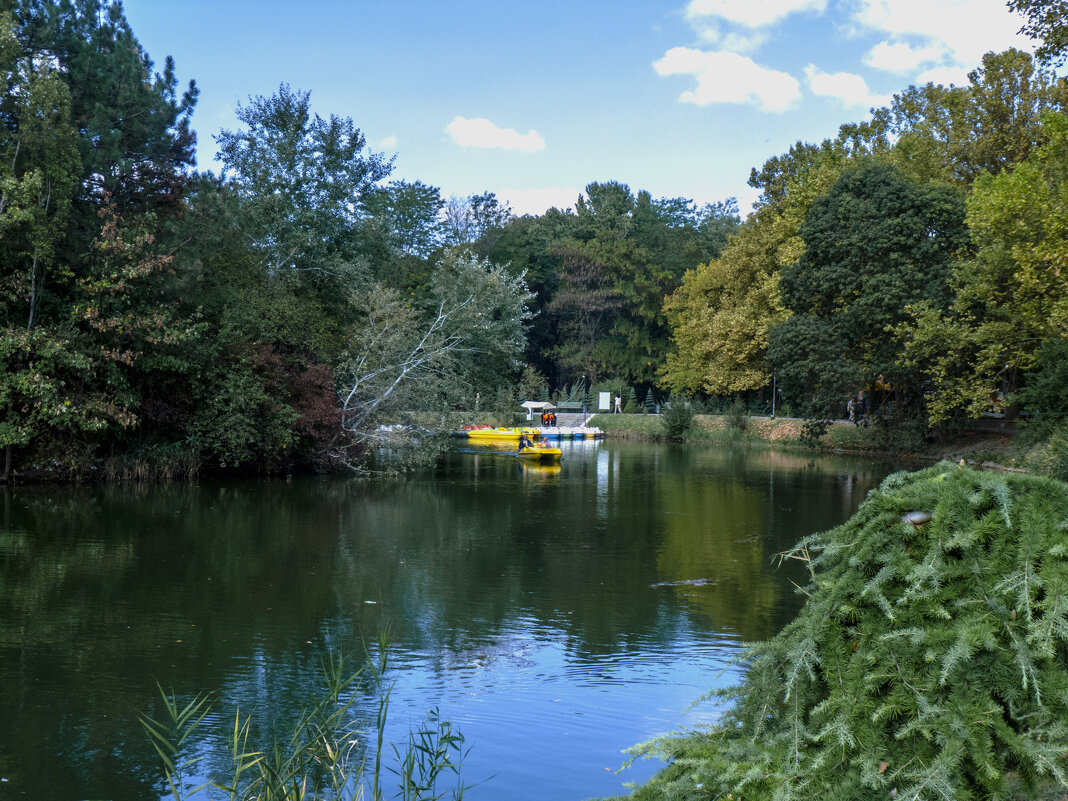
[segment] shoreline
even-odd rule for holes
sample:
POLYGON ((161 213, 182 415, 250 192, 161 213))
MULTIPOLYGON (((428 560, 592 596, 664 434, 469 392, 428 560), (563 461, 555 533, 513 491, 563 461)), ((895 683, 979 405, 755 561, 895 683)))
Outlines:
MULTIPOLYGON (((817 453, 899 458, 931 464, 943 461, 963 462, 973 468, 1018 473, 1034 473, 1026 464, 1032 448, 1022 445, 1016 437, 1002 433, 966 432, 943 444, 927 443, 920 448, 888 447, 885 432, 875 424, 858 426, 846 420, 832 421, 815 446, 804 439, 805 419, 759 416, 736 418, 724 415, 695 415, 693 427, 682 443, 693 444, 769 447, 817 453)), ((599 414, 590 418, 587 424, 603 429, 606 439, 622 439, 653 441, 665 439, 658 416, 637 414, 599 414)))

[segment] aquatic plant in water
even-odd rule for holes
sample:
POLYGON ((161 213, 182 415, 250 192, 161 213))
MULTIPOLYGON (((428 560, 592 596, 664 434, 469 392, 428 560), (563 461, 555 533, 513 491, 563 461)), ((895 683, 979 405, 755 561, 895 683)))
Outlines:
POLYGON ((467 750, 463 734, 434 710, 429 711, 420 727, 409 732, 406 743, 386 746, 385 733, 391 689, 383 680, 387 664, 385 643, 380 643, 378 664, 368 659, 364 666, 348 674, 343 657, 323 659, 325 689, 304 708, 284 739, 276 740, 269 748, 257 749, 250 744, 250 718, 237 710, 227 736, 229 751, 224 760, 228 767, 226 775, 202 780, 205 756, 194 744, 211 710, 210 698, 199 694, 184 705, 161 689, 164 713, 159 721, 142 715, 142 724, 158 754, 167 790, 175 801, 201 796, 212 801, 317 801, 321 799, 382 801, 387 783, 384 768, 396 776, 396 792, 391 796, 407 801, 436 801, 443 798, 461 799, 468 788, 460 776, 467 750), (359 695, 369 689, 377 692, 377 716, 370 732, 356 721, 353 706, 359 695), (396 765, 384 766, 382 760, 388 746, 396 765), (374 737, 373 751, 368 739, 374 737))

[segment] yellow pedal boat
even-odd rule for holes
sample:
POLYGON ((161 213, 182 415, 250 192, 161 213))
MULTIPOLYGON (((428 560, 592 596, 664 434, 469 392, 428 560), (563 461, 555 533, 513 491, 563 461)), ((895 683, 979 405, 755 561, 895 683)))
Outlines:
POLYGON ((525 435, 532 440, 540 436, 540 432, 534 428, 473 428, 466 431, 467 437, 472 440, 518 442, 521 436, 525 435))
POLYGON ((517 454, 518 458, 526 462, 546 464, 552 464, 560 461, 562 454, 562 450, 558 447, 536 446, 530 447, 520 448, 517 454))

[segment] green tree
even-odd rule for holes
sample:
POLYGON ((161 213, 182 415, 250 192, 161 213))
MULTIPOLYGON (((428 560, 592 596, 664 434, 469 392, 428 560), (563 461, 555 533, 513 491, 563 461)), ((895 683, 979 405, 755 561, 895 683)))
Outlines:
POLYGON ((411 411, 440 409, 463 399, 470 403, 478 390, 505 385, 508 389, 522 367, 521 357, 525 347, 524 326, 530 314, 527 305, 531 298, 522 276, 514 276, 500 267, 463 250, 449 255, 436 268, 428 309, 418 309, 396 291, 380 285, 359 299, 360 318, 349 349, 343 356, 337 371, 344 437, 333 448, 335 458, 353 467, 361 466, 373 445, 408 448, 419 439, 421 429, 410 416, 411 411))
POLYGON ((904 329, 906 363, 924 372, 931 383, 928 399, 931 423, 959 415, 977 417, 989 410, 998 391, 1014 392, 1021 372, 1032 369, 1040 343, 1061 336, 1068 321, 1068 291, 1062 267, 1068 259, 1065 243, 1068 236, 1068 115, 1060 113, 1046 115, 1048 143, 1035 151, 1012 171, 979 178, 968 202, 967 220, 977 252, 959 264, 953 278, 955 298, 949 311, 930 304, 918 304, 911 310, 913 319, 904 329))
POLYGON ((680 198, 654 200, 645 190, 634 195, 625 183, 591 183, 577 202, 574 239, 558 247, 563 260, 557 292, 549 307, 562 333, 554 354, 564 368, 593 375, 618 375, 624 382, 652 384, 670 346, 670 333, 664 311, 664 298, 678 287, 686 270, 719 253, 729 233, 737 224, 737 207, 730 201, 697 209, 691 201, 680 198))
POLYGON ((843 155, 829 144, 819 148, 798 144, 786 155, 769 160, 758 174, 755 170, 749 182, 763 191, 757 209, 729 240, 720 256, 687 272, 679 289, 664 302, 675 350, 668 354, 660 373, 660 384, 676 392, 726 394, 761 388, 770 382, 771 374, 767 359, 768 331, 789 316, 779 296, 779 279, 784 266, 797 261, 805 247, 798 233, 803 219, 817 197, 825 193, 839 177, 843 155))
POLYGON ((573 238, 577 223, 574 214, 551 209, 539 217, 525 216, 514 219, 492 236, 484 255, 493 262, 508 266, 513 273, 523 272, 535 297, 532 303, 534 322, 528 334, 527 360, 548 376, 551 382, 558 386, 573 378, 569 372, 564 372, 552 356, 554 347, 561 343, 561 333, 548 308, 558 287, 562 261, 562 255, 558 246, 561 242, 573 238))
POLYGON ((680 287, 666 299, 664 309, 671 328, 674 350, 668 354, 660 372, 660 383, 675 392, 725 394, 763 387, 771 377, 766 365, 767 331, 786 317, 778 292, 782 228, 773 212, 763 208, 748 219, 730 241, 720 257, 687 273, 680 287))
POLYGON ((453 246, 478 244, 479 255, 486 255, 485 249, 492 246, 493 241, 501 230, 516 218, 507 202, 502 203, 493 192, 486 192, 462 198, 453 196, 444 204, 444 235, 446 243, 453 246))
POLYGON ((69 398, 64 398, 64 377, 87 367, 84 358, 69 354, 64 336, 41 325, 41 307, 54 282, 69 281, 72 272, 57 256, 68 226, 77 179, 76 135, 70 117, 70 95, 55 66, 44 59, 24 56, 16 39, 14 19, 4 13, 0 17, 0 79, 4 82, 0 113, 0 273, 0 448, 4 449, 2 478, 10 475, 15 447, 26 445, 45 429, 73 415, 69 398))
POLYGON ((802 375, 793 367, 814 358, 815 376, 810 372, 803 386, 787 381, 782 388, 796 400, 816 399, 815 414, 827 415, 864 385, 854 383, 861 375, 873 380, 881 373, 900 390, 916 382, 899 364, 899 342, 891 328, 905 319, 907 306, 924 301, 937 309, 948 305, 948 280, 954 254, 967 240, 962 196, 947 186, 918 184, 887 164, 869 163, 845 172, 828 193, 815 201, 799 231, 806 248, 797 263, 783 269, 780 286, 783 303, 796 317, 769 332, 769 357, 777 372, 787 376, 802 375), (801 362, 793 338, 801 331, 820 332, 812 342, 816 350, 801 362))
POLYGON ((69 277, 71 271, 60 262, 58 253, 70 219, 72 200, 77 187, 77 137, 71 121, 70 95, 56 68, 44 58, 23 56, 18 48, 12 19, 6 15, 0 17, 0 78, 5 82, 0 118, 7 124, 0 125, 0 201, 0 250, 4 255, 5 268, 0 285, 7 323, 21 322, 28 330, 36 326, 49 272, 58 270, 69 277))
POLYGON ((246 203, 247 215, 242 228, 255 249, 261 254, 267 274, 308 287, 325 300, 352 290, 354 283, 369 277, 360 264, 360 226, 366 215, 365 204, 378 182, 389 175, 393 161, 367 150, 365 137, 350 119, 331 115, 328 120, 310 112, 310 92, 293 91, 284 83, 275 95, 251 97, 248 105, 238 107, 237 117, 247 127, 240 131, 223 130, 217 138, 224 179, 246 203))
POLYGON ((1063 63, 1068 52, 1068 3, 1063 0, 1009 0, 1009 8, 1024 15, 1026 20, 1020 32, 1034 39, 1041 39, 1042 43, 1036 52, 1036 56, 1045 61, 1055 65, 1063 63))
POLYGON ((443 245, 445 229, 441 217, 445 204, 438 189, 419 182, 393 181, 386 185, 373 188, 365 194, 364 205, 367 217, 362 226, 363 243, 362 251, 370 256, 377 278, 400 289, 426 292, 433 263, 431 256, 443 245))
POLYGON ((522 357, 526 343, 526 328, 532 316, 530 305, 534 296, 528 291, 524 274, 514 275, 508 270, 468 252, 458 251, 446 255, 437 266, 432 277, 430 297, 433 309, 451 309, 450 329, 460 341, 460 346, 454 353, 454 368, 449 379, 449 386, 460 389, 468 398, 480 387, 488 388, 502 383, 510 384, 517 380, 524 366, 522 357))
POLYGON ((954 182, 967 188, 982 172, 996 173, 1026 158, 1031 149, 1043 143, 1042 112, 1063 107, 1068 100, 1068 85, 1051 71, 1037 68, 1030 55, 1012 48, 1004 52, 984 54, 981 66, 968 73, 969 85, 949 88, 938 85, 911 86, 896 95, 888 107, 876 110, 870 124, 842 126, 838 139, 840 146, 850 147, 853 157, 866 154, 885 156, 917 180, 954 182))
POLYGON ((1068 419, 1068 394, 1064 391, 1068 383, 1068 339, 1056 338, 1044 341, 1035 354, 1035 368, 1025 375, 1018 395, 1021 407, 1030 414, 1024 425, 1029 439, 1034 440, 1048 437, 1059 427, 1063 428, 1068 419))
POLYGON ((561 268, 558 274, 559 283, 547 310, 556 326, 559 342, 549 351, 552 357, 569 375, 580 374, 591 376, 592 380, 608 369, 603 347, 622 302, 611 273, 619 249, 573 242, 558 245, 556 252, 561 261, 561 268))
POLYGON ((93 211, 106 196, 123 214, 151 209, 177 211, 193 165, 196 139, 189 124, 199 91, 192 81, 179 97, 173 60, 167 57, 162 73, 153 74, 153 64, 138 42, 124 16, 121 3, 104 0, 14 0, 19 40, 26 56, 53 59, 70 92, 72 107, 71 116, 79 132, 78 145, 81 158, 78 225, 87 226, 78 244, 82 246, 95 235, 93 211))
POLYGON ((715 695, 730 702, 717 724, 688 735, 666 737, 638 748, 672 763, 632 796, 640 801, 687 798, 806 799, 855 799, 862 801, 897 797, 923 801, 1009 797, 1013 780, 1032 798, 1042 791, 1068 789, 1063 755, 1068 748, 1068 651, 1064 648, 1068 626, 1068 564, 1058 523, 1068 512, 1068 497, 1061 483, 1034 477, 992 475, 941 465, 916 473, 898 473, 886 479, 848 522, 829 532, 809 536, 783 556, 803 561, 811 575, 800 614, 770 640, 750 646, 739 660, 746 668, 741 686, 715 695))

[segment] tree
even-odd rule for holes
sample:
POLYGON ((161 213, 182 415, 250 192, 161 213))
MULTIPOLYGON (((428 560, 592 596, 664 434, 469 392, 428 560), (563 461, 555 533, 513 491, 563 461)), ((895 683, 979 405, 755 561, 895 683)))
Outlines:
POLYGON ((438 189, 419 182, 393 181, 387 185, 371 189, 365 194, 364 205, 367 217, 362 226, 363 243, 361 251, 370 255, 376 277, 395 288, 425 292, 433 264, 430 258, 442 246, 445 231, 441 216, 445 204, 438 189))
POLYGON ((2 476, 5 481, 11 472, 14 447, 28 444, 41 430, 57 423, 70 411, 69 397, 64 403, 62 375, 87 366, 81 357, 67 354, 63 337, 40 329, 41 307, 49 288, 47 279, 70 279, 70 271, 56 256, 66 232, 77 179, 76 135, 70 120, 70 95, 56 68, 46 60, 23 55, 16 39, 14 20, 4 13, 0 17, 0 78, 4 83, 0 109, 0 250, 3 263, 0 279, 0 446, 4 451, 2 476))
POLYGON ((513 273, 522 271, 525 275, 530 289, 535 295, 532 305, 535 322, 528 332, 526 359, 549 377, 554 385, 560 385, 571 377, 552 357, 553 348, 560 343, 561 335, 548 309, 549 304, 558 287, 561 262, 559 243, 572 238, 576 229, 576 219, 574 214, 551 209, 541 217, 525 216, 512 220, 490 240, 485 256, 495 263, 508 266, 513 273))
POLYGON ((524 274, 513 274, 508 270, 489 261, 463 251, 448 254, 438 264, 432 277, 430 299, 433 306, 452 310, 451 326, 462 340, 463 349, 456 353, 455 369, 450 379, 453 397, 457 389, 468 398, 480 388, 489 388, 502 383, 511 383, 518 378, 524 366, 522 356, 526 343, 526 328, 532 316, 530 305, 534 297, 528 290, 524 274))
POLYGON ((422 259, 426 258, 439 247, 442 233, 440 215, 445 204, 438 189, 420 182, 394 181, 384 186, 373 188, 367 192, 363 202, 370 224, 381 230, 384 237, 397 252, 422 259))
POLYGON ((611 329, 616 312, 623 305, 611 271, 611 259, 617 255, 617 248, 572 242, 558 245, 556 252, 561 261, 561 269, 558 275, 559 285, 546 309, 555 322, 560 342, 551 351, 553 358, 570 374, 583 373, 596 381, 596 376, 606 371, 605 359, 598 349, 611 329))
POLYGON ((911 311, 913 320, 901 330, 906 339, 905 363, 923 371, 931 382, 928 398, 931 423, 959 415, 976 418, 989 410, 998 392, 1014 392, 1020 374, 1032 368, 1041 342, 1062 336, 1068 321, 1068 289, 1064 268, 1068 258, 1065 243, 1068 232, 1068 115, 1060 113, 1045 116, 1049 144, 1037 149, 1011 172, 980 177, 968 202, 967 220, 976 248, 974 256, 961 261, 953 277, 955 296, 951 310, 918 303, 911 311))
POLYGON ((484 241, 493 231, 505 228, 515 217, 508 203, 502 203, 492 191, 463 198, 452 196, 444 206, 445 242, 453 246, 480 243, 482 249, 489 247, 492 243, 484 241))
POLYGON ((797 617, 770 640, 750 646, 738 660, 746 668, 741 686, 711 694, 729 702, 716 724, 698 732, 661 738, 635 750, 671 762, 633 797, 639 801, 676 798, 810 799, 814 798, 871 800, 899 797, 925 801, 1009 797, 1013 778, 1030 798, 1049 788, 1063 793, 1068 784, 1062 756, 1068 748, 1068 650, 1064 649, 1068 624, 1068 566, 1057 521, 1068 515, 1068 498, 1061 483, 1029 476, 997 476, 943 464, 920 472, 895 474, 869 495, 857 514, 837 529, 807 537, 782 557, 803 562, 810 572, 805 604, 797 617))
POLYGON ((393 161, 366 149, 366 139, 351 119, 331 115, 328 120, 310 113, 310 92, 293 91, 283 83, 275 95, 251 97, 247 106, 238 106, 237 118, 248 127, 241 131, 223 130, 217 137, 224 178, 248 205, 246 236, 263 257, 267 274, 294 277, 301 281, 315 277, 331 287, 346 286, 353 277, 359 250, 358 227, 366 215, 365 202, 378 182, 389 175, 393 161))
POLYGON ((782 268, 798 259, 804 248, 799 232, 803 219, 817 197, 825 193, 839 177, 842 154, 832 146, 814 147, 797 144, 787 155, 769 160, 758 174, 755 170, 749 182, 764 189, 759 207, 732 235, 720 256, 687 272, 679 289, 665 301, 665 312, 669 320, 675 352, 669 353, 660 374, 660 384, 676 392, 726 394, 761 388, 772 380, 767 357, 768 331, 790 315, 780 300, 779 283, 782 268))
POLYGON ((198 91, 193 81, 179 98, 173 59, 167 57, 162 74, 152 74, 153 64, 133 34, 119 2, 107 0, 15 0, 18 35, 25 57, 53 60, 70 91, 73 121, 79 132, 78 145, 81 158, 78 225, 87 226, 78 244, 83 246, 95 235, 93 210, 105 197, 124 213, 156 209, 166 214, 177 211, 189 177, 186 171, 195 164, 195 135, 189 126, 198 91))
POLYGON ((1042 43, 1036 52, 1036 56, 1046 62, 1055 65, 1063 63, 1068 53, 1068 4, 1065 0, 1009 0, 1009 8, 1024 15, 1026 20, 1020 31, 1033 39, 1041 39, 1042 43))
POLYGON ((21 56, 15 37, 13 21, 6 14, 0 17, 0 76, 5 82, 0 118, 8 124, 0 126, 0 233, 4 233, 1 247, 6 267, 0 279, 0 302, 4 302, 5 323, 21 323, 32 330, 39 321, 39 312, 49 270, 67 271, 56 256, 66 234, 77 181, 76 135, 70 119, 70 95, 56 68, 45 59, 21 56))
POLYGON ((352 467, 360 465, 372 445, 410 446, 420 430, 408 415, 412 410, 441 408, 465 396, 470 400, 479 388, 487 388, 518 374, 525 345, 523 327, 530 314, 527 305, 531 298, 523 279, 467 252, 449 256, 436 268, 429 309, 423 313, 393 290, 380 285, 361 299, 361 320, 337 371, 344 438, 335 443, 334 456, 352 467))
MULTIPOLYGON (((901 391, 906 383, 915 385, 915 377, 906 374, 899 363, 899 342, 891 328, 905 319, 907 306, 923 301, 940 309, 948 304, 948 280, 954 254, 967 240, 963 197, 951 187, 920 184, 905 177, 898 168, 874 162, 846 171, 826 195, 816 200, 799 230, 806 249, 797 262, 783 269, 780 287, 783 304, 796 316, 804 316, 823 323, 822 350, 817 357, 816 384, 794 388, 794 401, 816 397, 817 414, 827 415, 864 385, 844 382, 863 375, 872 380, 882 374, 901 391)), ((795 320, 787 327, 772 330, 768 339, 774 367, 792 374, 798 357, 787 341, 803 321, 795 320)))
POLYGON ((771 378, 766 363, 767 331, 786 317, 778 292, 782 227, 776 225, 776 216, 765 207, 751 216, 729 242, 720 257, 687 273, 680 287, 665 300, 664 310, 670 325, 675 351, 668 353, 660 374, 660 384, 676 392, 726 394, 763 387, 771 378))
POLYGON ((1042 123, 1043 115, 1049 110, 1065 108, 1068 103, 1068 82, 1048 70, 1037 68, 1030 55, 1014 48, 1002 53, 989 53, 983 56, 981 67, 969 73, 968 102, 963 106, 961 126, 966 135, 960 137, 961 143, 958 173, 970 183, 983 172, 995 175, 1025 160, 1031 152, 1046 142, 1046 131, 1042 123))

